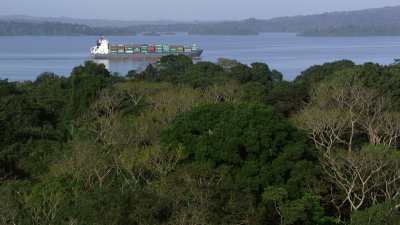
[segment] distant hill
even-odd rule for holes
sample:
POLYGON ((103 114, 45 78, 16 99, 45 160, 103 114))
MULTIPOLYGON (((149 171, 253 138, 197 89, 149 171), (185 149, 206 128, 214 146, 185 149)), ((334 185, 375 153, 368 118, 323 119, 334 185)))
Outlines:
POLYGON ((46 35, 49 33, 53 35, 68 33, 67 31, 71 29, 71 35, 79 34, 128 35, 144 32, 187 32, 191 34, 214 35, 253 35, 263 32, 290 32, 297 33, 304 36, 356 36, 379 35, 400 35, 400 6, 389 7, 352 11, 326 13, 313 15, 274 18, 269 20, 249 19, 238 21, 194 22, 158 21, 134 21, 86 19, 58 18, 46 18, 23 16, 0 16, 0 35, 7 35, 7 31, 11 35, 39 34, 46 35), (55 26, 60 26, 59 30, 55 26), (50 28, 47 30, 43 27, 50 28))
POLYGON ((148 33, 155 32, 186 32, 190 34, 209 35, 254 35, 259 34, 251 28, 247 28, 243 26, 237 26, 237 22, 211 23, 198 23, 191 24, 187 23, 165 24, 149 24, 135 25, 123 27, 95 27, 81 24, 77 24, 57 22, 28 21, 16 20, 0 20, 0 36, 35 35, 61 36, 70 35, 133 35, 144 32, 148 33))
POLYGON ((358 36, 381 35, 400 35, 400 6, 396 6, 394 7, 389 7, 352 11, 326 13, 314 15, 277 18, 263 21, 256 21, 253 23, 260 24, 258 30, 261 32, 293 32, 298 33, 303 36, 358 36))
POLYGON ((400 26, 400 6, 396 6, 394 7, 388 7, 353 11, 335 12, 312 15, 305 16, 283 17, 260 21, 256 20, 252 22, 260 25, 259 29, 262 31, 297 32, 304 32, 310 30, 321 30, 331 28, 336 28, 353 26, 364 27, 391 26, 400 26))
POLYGON ((346 26, 334 27, 335 26, 325 28, 313 29, 298 33, 298 36, 313 37, 311 36, 328 37, 335 37, 354 36, 352 37, 361 36, 400 36, 400 25, 371 25, 365 26, 350 25, 346 26))
POLYGON ((83 35, 131 35, 135 34, 133 31, 129 31, 122 28, 106 28, 108 27, 99 28, 91 27, 86 25, 78 24, 72 24, 56 22, 27 22, 5 21, 0 21, 0 36, 12 36, 23 35, 30 36, 28 35, 36 36, 34 35, 55 36, 60 36, 83 35))
POLYGON ((58 22, 63 23, 80 24, 89 26, 94 27, 115 27, 119 28, 123 27, 139 25, 149 25, 153 24, 162 25, 173 24, 180 23, 177 21, 160 20, 152 21, 139 21, 117 20, 95 19, 68 18, 70 17, 38 17, 23 15, 0 15, 0 20, 4 21, 25 22, 43 23, 44 22, 58 22))

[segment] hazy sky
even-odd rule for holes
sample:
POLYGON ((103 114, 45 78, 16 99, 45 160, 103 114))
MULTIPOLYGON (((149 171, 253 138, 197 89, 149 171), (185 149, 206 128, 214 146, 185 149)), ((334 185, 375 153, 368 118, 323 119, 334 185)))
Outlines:
POLYGON ((180 20, 210 20, 233 19, 240 19, 252 17, 259 18, 268 18, 280 16, 317 13, 331 11, 360 9, 396 5, 400 5, 400 0, 0 0, 1 5, 0 10, 0 15, 23 14, 37 16, 61 16, 87 18, 119 19, 130 20, 155 20, 159 19, 180 20))

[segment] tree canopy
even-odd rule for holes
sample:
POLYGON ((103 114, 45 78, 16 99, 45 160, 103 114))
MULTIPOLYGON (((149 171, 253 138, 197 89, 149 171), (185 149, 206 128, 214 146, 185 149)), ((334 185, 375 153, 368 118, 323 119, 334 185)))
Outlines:
POLYGON ((368 63, 360 65, 344 60, 311 67, 305 71, 294 81, 284 81, 280 72, 273 70, 265 63, 243 64, 237 61, 224 59, 217 62, 194 62, 186 56, 168 56, 149 66, 143 71, 131 71, 125 77, 110 73, 104 65, 87 62, 73 69, 69 77, 62 77, 52 73, 43 73, 33 81, 20 82, 0 81, 0 225, 16 224, 105 225, 133 224, 170 225, 175 224, 228 225, 233 224, 256 225, 331 225, 335 224, 354 225, 397 225, 399 220, 400 194, 400 157, 399 64, 383 65, 368 63))

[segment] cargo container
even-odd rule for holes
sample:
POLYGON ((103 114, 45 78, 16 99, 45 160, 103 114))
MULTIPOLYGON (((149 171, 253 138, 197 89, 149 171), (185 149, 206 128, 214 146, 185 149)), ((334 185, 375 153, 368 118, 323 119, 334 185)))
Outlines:
POLYGON ((141 52, 146 52, 146 54, 148 50, 148 46, 146 45, 142 45, 140 49, 141 52))
POLYGON ((159 59, 160 57, 172 54, 175 55, 182 54, 194 58, 200 57, 203 51, 195 45, 191 46, 178 45, 158 44, 110 44, 105 38, 100 38, 97 42, 96 46, 91 48, 90 51, 93 58, 98 59, 126 59, 130 58, 135 59, 159 59))
POLYGON ((125 45, 125 53, 129 54, 133 54, 133 49, 132 45, 125 45))
POLYGON ((148 45, 148 52, 155 52, 155 46, 150 45, 149 47, 148 45))
POLYGON ((170 47, 165 45, 163 47, 163 51, 166 52, 170 52, 170 47))

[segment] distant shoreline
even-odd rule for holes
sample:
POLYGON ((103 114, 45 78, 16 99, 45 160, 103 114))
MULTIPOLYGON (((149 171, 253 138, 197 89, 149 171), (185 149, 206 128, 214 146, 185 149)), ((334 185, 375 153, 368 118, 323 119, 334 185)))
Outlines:
MULTIPOLYGON (((233 36, 231 37, 238 36, 257 36, 263 34, 271 34, 278 33, 293 34, 298 37, 302 37, 306 38, 308 37, 313 38, 311 37, 332 38, 336 38, 355 37, 353 38, 362 37, 400 37, 400 34, 378 34, 374 33, 368 34, 335 34, 313 33, 307 33, 285 32, 263 32, 251 34, 217 34, 197 33, 193 33, 183 32, 190 36, 233 36)), ((0 37, 92 37, 105 36, 102 34, 60 34, 54 35, 32 34, 12 34, 8 35, 4 34, 0 34, 0 37)), ((122 37, 135 36, 135 37, 142 36, 152 36, 150 35, 128 34, 113 34, 111 35, 104 35, 108 37, 118 37, 118 36, 122 37)), ((182 32, 178 32, 175 34, 165 34, 157 35, 158 37, 167 36, 172 36, 176 35, 182 32)))
POLYGON ((387 7, 353 11, 347 11, 287 17, 283 17, 268 19, 258 19, 252 18, 241 20, 203 22, 195 21, 190 22, 168 21, 149 22, 135 21, 88 20, 67 18, 49 18, 0 16, 0 36, 97 36, 101 35, 110 36, 130 36, 142 33, 152 34, 157 33, 163 34, 168 33, 185 32, 191 35, 212 35, 235 36, 244 36, 257 35, 261 33, 297 33, 298 36, 305 37, 354 37, 377 36, 400 36, 400 6, 387 7))

